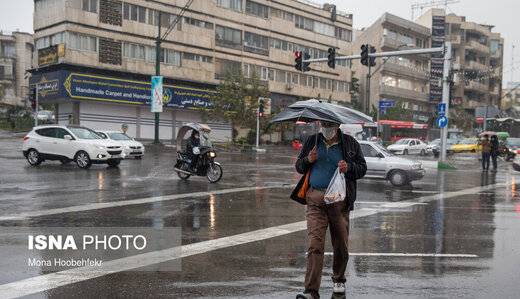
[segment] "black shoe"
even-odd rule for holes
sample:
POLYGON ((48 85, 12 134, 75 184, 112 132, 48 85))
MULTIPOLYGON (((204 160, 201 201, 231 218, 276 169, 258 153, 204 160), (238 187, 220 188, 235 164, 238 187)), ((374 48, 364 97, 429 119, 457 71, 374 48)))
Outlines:
POLYGON ((314 298, 311 293, 300 293, 296 295, 296 299, 314 299, 314 298))

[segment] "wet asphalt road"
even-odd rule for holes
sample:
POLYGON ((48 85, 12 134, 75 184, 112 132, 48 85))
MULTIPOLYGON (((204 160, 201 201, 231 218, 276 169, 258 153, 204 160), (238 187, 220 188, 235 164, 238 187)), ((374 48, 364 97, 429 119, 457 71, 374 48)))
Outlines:
MULTIPOLYGON (((182 271, 117 271, 89 279, 67 282, 66 278, 56 285, 50 279, 43 291, 32 292, 33 284, 23 284, 24 279, 46 277, 47 272, 30 269, 25 265, 5 267, 11 257, 2 255, 4 268, 0 273, 0 291, 3 284, 12 283, 24 290, 28 298, 291 298, 302 289, 305 266, 306 232, 300 228, 266 237, 251 240, 243 243, 212 247, 211 242, 262 229, 297 223, 304 221, 304 208, 288 199, 291 187, 299 179, 293 168, 296 153, 288 148, 270 149, 267 154, 235 153, 219 153, 218 160, 224 166, 224 177, 220 183, 211 185, 202 177, 181 182, 172 171, 174 152, 172 148, 150 149, 143 160, 124 161, 118 169, 97 165, 86 171, 78 169, 73 164, 64 166, 56 162, 45 163, 35 168, 28 166, 20 151, 21 139, 0 135, 0 227, 180 227, 182 231, 182 244, 210 244, 198 254, 188 253, 181 261, 182 271), (158 201, 159 196, 181 195, 173 199, 158 201), (147 203, 134 204, 133 199, 149 199, 147 203), (190 196, 191 192, 209 192, 198 196, 190 196), (27 215, 20 219, 8 219, 13 216, 27 215), (102 204, 123 203, 102 208, 102 204)), ((384 181, 362 179, 358 185, 358 199, 352 221, 349 249, 352 254, 348 266, 347 298, 456 298, 519 298, 518 274, 520 267, 520 200, 519 189, 520 173, 515 174, 507 163, 501 161, 499 173, 482 173, 474 156, 455 157, 456 171, 440 171, 428 168, 426 178, 407 187, 397 188, 384 181)), ((327 254, 322 284, 321 298, 331 297, 331 256, 327 254)), ((325 251, 332 252, 329 240, 325 251)), ((166 266, 174 261, 160 261, 166 266)))

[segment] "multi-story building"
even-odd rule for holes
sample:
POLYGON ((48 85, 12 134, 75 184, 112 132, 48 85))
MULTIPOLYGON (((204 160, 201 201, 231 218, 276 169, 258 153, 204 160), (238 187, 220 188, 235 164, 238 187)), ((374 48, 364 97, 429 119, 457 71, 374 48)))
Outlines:
MULTIPOLYGON (((360 97, 363 103, 364 110, 368 112, 373 107, 377 108, 381 99, 395 103, 400 103, 413 112, 414 121, 425 122, 431 117, 432 106, 429 100, 429 79, 428 75, 430 55, 415 55, 403 57, 393 57, 386 59, 376 59, 376 66, 371 68, 371 72, 369 98, 367 94, 367 78, 368 68, 361 64, 359 60, 353 62, 354 76, 358 78, 360 83, 360 97)), ((420 48, 428 48, 430 44, 430 29, 410 21, 391 14, 385 13, 369 27, 360 32, 354 42, 354 52, 360 52, 361 45, 369 44, 375 48, 377 52, 402 50, 420 48)))
MULTIPOLYGON (((313 71, 303 74, 295 71, 293 51, 302 50, 314 57, 326 57, 328 47, 336 47, 339 54, 349 54, 352 37, 352 15, 336 12, 336 7, 329 5, 319 6, 303 0, 195 0, 161 45, 161 75, 165 76, 165 110, 161 115, 160 139, 173 138, 181 122, 200 120, 199 108, 207 108, 209 96, 228 71, 242 70, 245 76, 251 76, 255 72, 268 85, 273 106, 284 106, 299 99, 318 98, 349 102, 350 67, 344 62, 330 70, 326 64, 312 65, 313 71)), ((39 70, 34 72, 32 83, 41 83, 39 90, 43 101, 56 103, 59 122, 64 122, 72 114, 74 122, 93 127, 119 128, 123 122, 129 125, 129 133, 139 138, 151 138, 153 134, 153 117, 148 106, 150 95, 150 76, 155 73, 155 44, 159 26, 163 35, 188 0, 153 0, 148 1, 128 0, 36 0, 35 5, 34 24, 35 42, 39 55, 39 70)), ((228 123, 210 124, 221 137, 231 135, 228 123)))
POLYGON ((500 106, 503 64, 503 49, 504 41, 499 33, 492 32, 493 26, 466 21, 466 17, 453 14, 446 14, 443 9, 430 9, 415 21, 432 29, 433 33, 437 32, 446 41, 450 41, 452 45, 452 67, 454 71, 454 84, 451 94, 451 106, 460 106, 473 114, 478 106, 500 106))
POLYGON ((508 82, 507 87, 502 89, 501 106, 500 105, 501 110, 505 112, 505 114, 517 119, 520 118, 520 82, 508 82))
POLYGON ((33 49, 33 41, 32 34, 21 32, 14 32, 11 34, 0 33, 0 105, 16 105, 20 106, 26 104, 29 82, 25 73, 26 70, 31 68, 33 49))

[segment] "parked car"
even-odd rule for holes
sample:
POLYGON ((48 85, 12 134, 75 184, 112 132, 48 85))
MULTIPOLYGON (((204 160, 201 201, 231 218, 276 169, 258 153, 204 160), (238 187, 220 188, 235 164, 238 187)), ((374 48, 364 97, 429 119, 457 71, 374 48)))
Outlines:
POLYGON ((427 144, 423 142, 419 139, 406 138, 399 140, 395 143, 387 147, 389 151, 395 154, 403 154, 401 155, 415 154, 426 155, 427 151, 427 144))
POLYGON ((400 186, 408 184, 412 181, 421 179, 425 176, 425 171, 422 166, 422 162, 414 161, 405 158, 397 157, 382 146, 375 142, 363 141, 359 141, 363 153, 367 163, 367 172, 365 177, 370 178, 376 178, 388 180, 395 186, 400 186))
POLYGON ((55 118, 55 114, 53 111, 47 110, 39 110, 36 115, 37 118, 39 123, 42 124, 51 124, 55 123, 56 119, 55 118))
MULTIPOLYGON (((440 139, 436 139, 434 140, 428 144, 428 152, 431 152, 436 158, 439 157, 440 153, 441 144, 440 143, 440 139)), ((447 148, 447 153, 450 153, 451 151, 451 146, 459 142, 458 139, 447 139, 446 150, 447 148)))
POLYGON ((517 156, 520 154, 520 138, 508 138, 506 142, 506 145, 509 151, 513 153, 517 156))
POLYGON ((516 155, 515 159, 514 159, 512 164, 513 168, 515 171, 519 171, 520 173, 520 155, 516 155))
POLYGON ((73 161, 81 168, 87 169, 93 164, 107 164, 113 167, 118 166, 122 158, 122 148, 120 144, 111 140, 103 139, 94 131, 88 128, 79 126, 47 125, 34 127, 23 139, 23 153, 30 165, 36 166, 47 160, 56 160, 61 161, 63 165, 73 161))
POLYGON ((118 143, 122 146, 123 150, 122 154, 123 158, 131 158, 140 159, 144 156, 145 148, 142 143, 137 141, 133 138, 119 131, 96 131, 103 139, 109 139, 114 141, 118 143))
POLYGON ((451 146, 450 151, 454 153, 470 152, 474 152, 481 151, 481 146, 477 138, 467 138, 463 139, 459 142, 458 143, 451 146))

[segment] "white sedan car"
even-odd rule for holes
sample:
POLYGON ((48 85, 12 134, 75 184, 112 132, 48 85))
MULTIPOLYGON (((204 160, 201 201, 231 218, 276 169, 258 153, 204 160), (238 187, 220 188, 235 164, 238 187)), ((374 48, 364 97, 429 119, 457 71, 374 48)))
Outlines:
POLYGON ((406 138, 399 140, 395 143, 387 147, 389 151, 395 154, 403 154, 401 155, 415 154, 426 155, 427 151, 427 144, 423 142, 419 139, 406 138))
POLYGON ((141 159, 144 155, 145 149, 144 145, 140 142, 136 141, 131 137, 119 131, 98 131, 97 133, 104 139, 109 139, 120 144, 123 149, 123 158, 130 158, 141 159))
POLYGON ((85 127, 77 126, 48 125, 34 127, 23 139, 22 151, 28 162, 31 166, 36 166, 47 160, 57 160, 64 164, 74 161, 78 167, 85 169, 89 168, 93 164, 107 164, 113 167, 118 166, 122 158, 122 148, 120 144, 110 140, 104 140, 94 131, 85 127))

